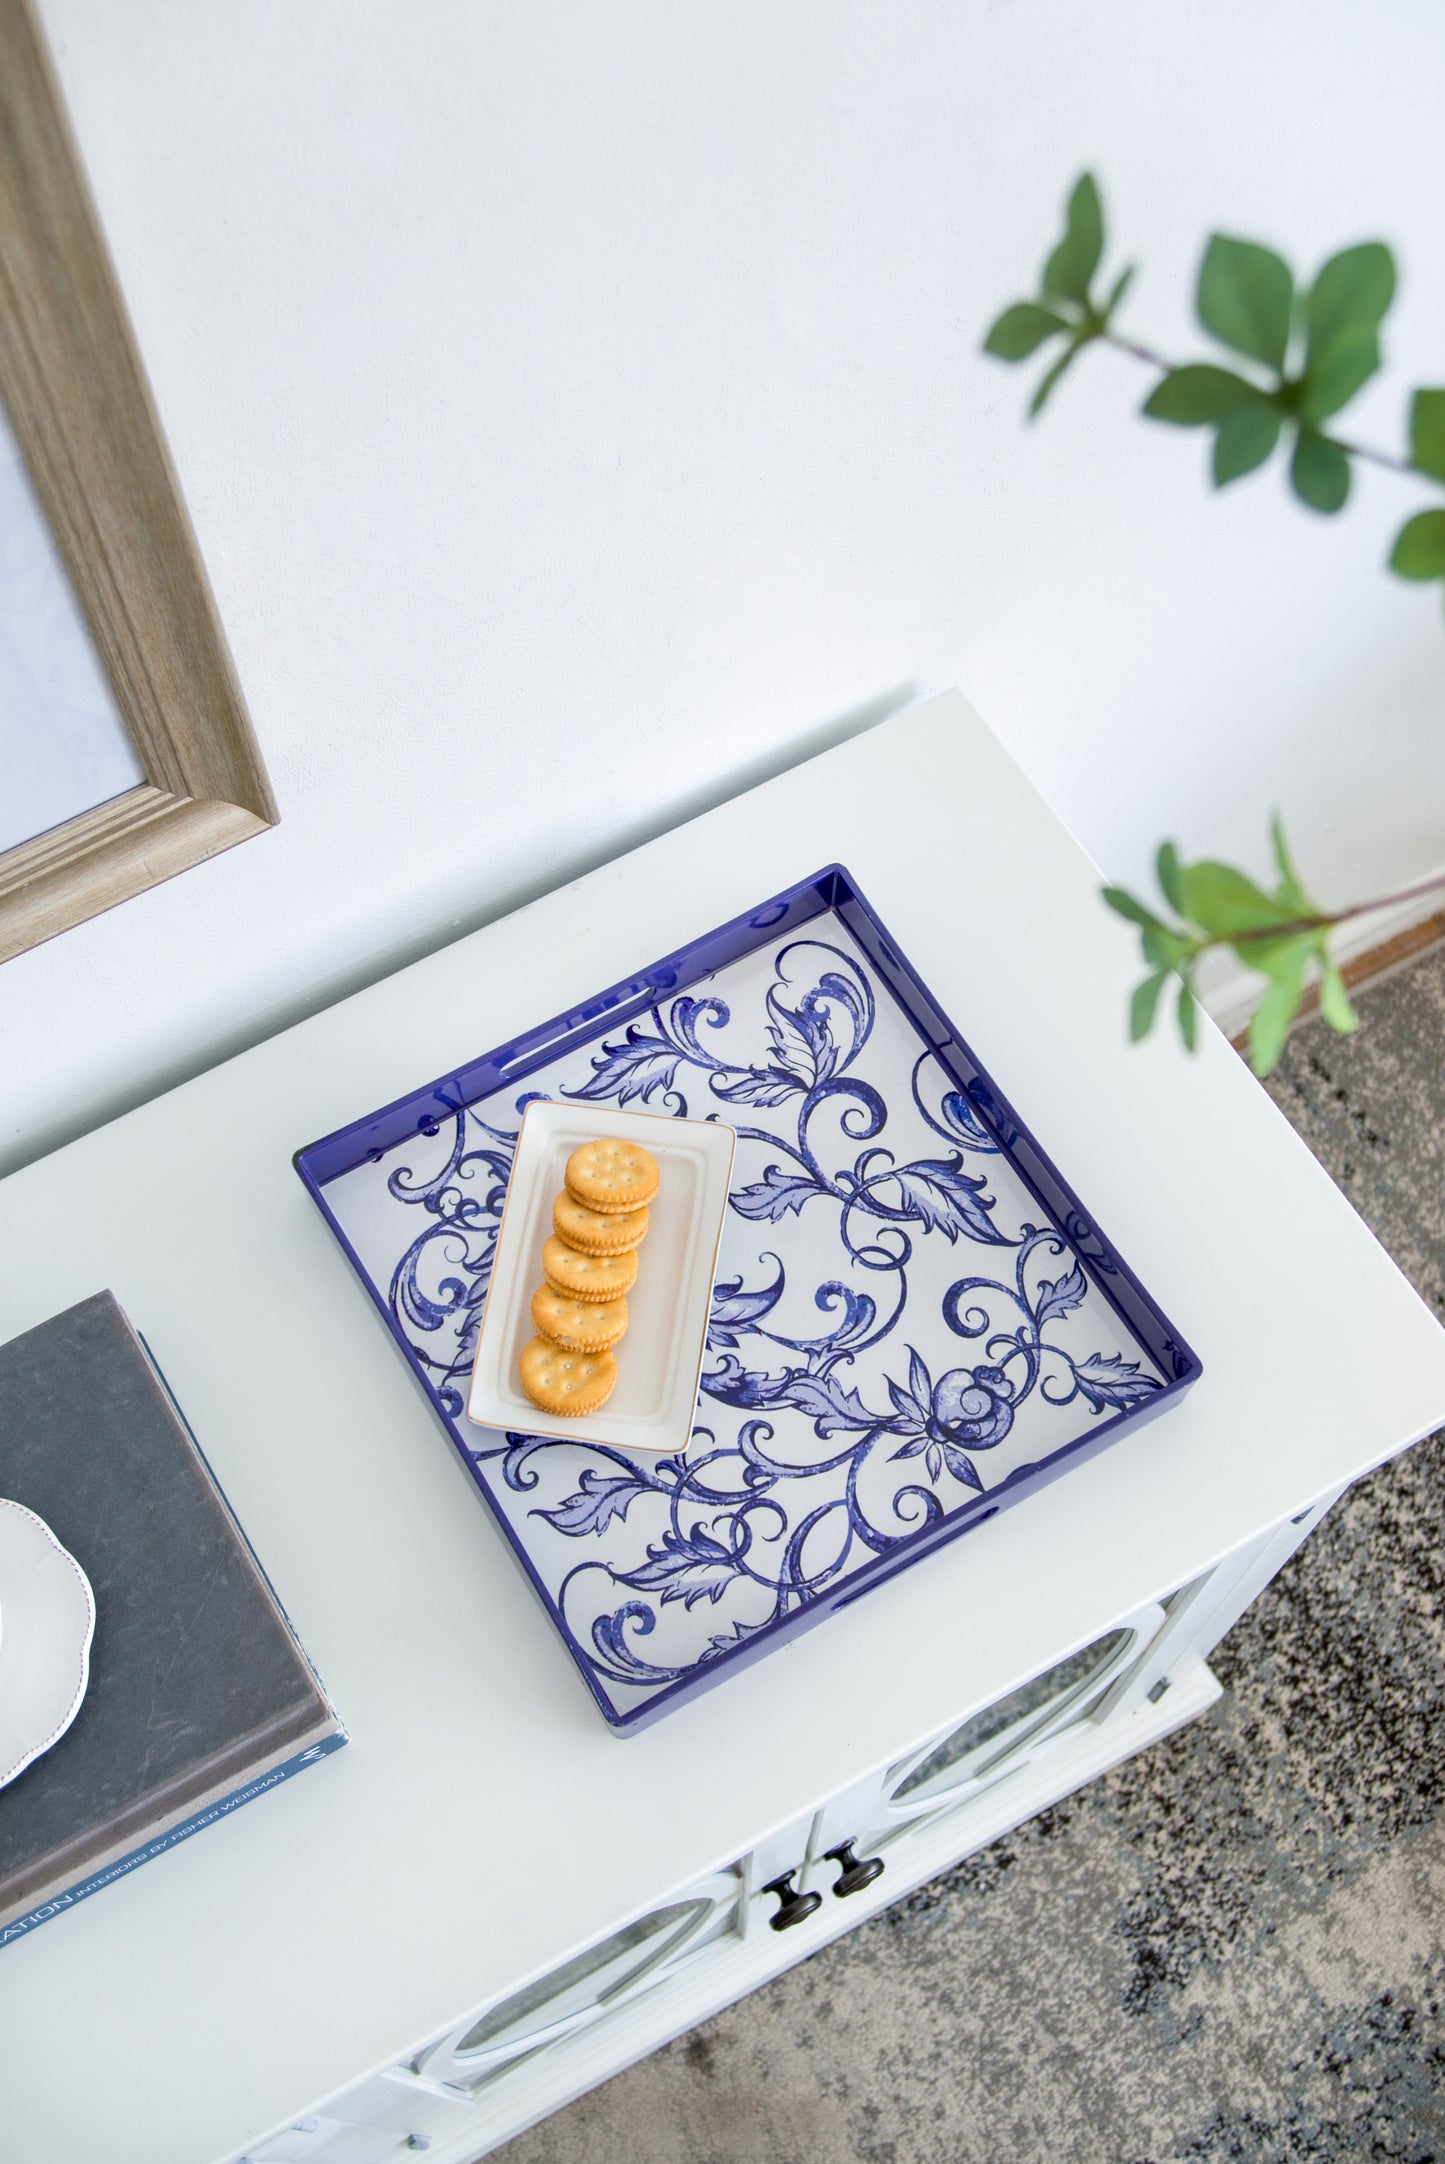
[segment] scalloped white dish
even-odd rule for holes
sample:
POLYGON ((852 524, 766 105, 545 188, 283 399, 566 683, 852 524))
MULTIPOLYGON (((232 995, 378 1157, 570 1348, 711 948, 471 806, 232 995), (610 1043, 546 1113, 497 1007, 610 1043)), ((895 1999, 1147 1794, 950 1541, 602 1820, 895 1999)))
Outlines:
POLYGON ((84 1571, 37 1514, 17 1502, 0 1498, 0 1789, 7 1785, 63 1736, 77 1715, 87 1687, 95 1611, 93 1592, 84 1571))

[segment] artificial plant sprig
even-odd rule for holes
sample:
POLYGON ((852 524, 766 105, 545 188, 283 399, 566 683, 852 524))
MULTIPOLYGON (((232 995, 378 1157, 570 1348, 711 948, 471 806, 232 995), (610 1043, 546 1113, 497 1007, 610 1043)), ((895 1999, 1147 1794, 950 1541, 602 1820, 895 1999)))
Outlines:
POLYGON ((1184 1042, 1194 1049, 1197 1017, 1194 971, 1201 955, 1222 946, 1268 980, 1250 1026, 1250 1058, 1257 1074, 1266 1075, 1276 1063, 1311 974, 1318 973, 1321 1012, 1337 1031, 1352 1032, 1359 1023, 1326 940, 1330 931, 1353 911, 1333 914, 1320 909, 1303 888, 1289 854, 1280 820, 1272 822, 1272 842, 1279 880, 1271 895, 1235 867, 1209 860, 1183 865, 1172 841, 1160 846, 1155 867, 1161 891, 1177 921, 1170 923, 1125 889, 1111 886, 1103 890, 1108 905, 1139 928, 1148 973, 1132 996, 1130 1029, 1136 1041, 1149 1033, 1164 986, 1172 974, 1179 978, 1178 1015, 1184 1042))
MULTIPOLYGON (((1092 296, 1104 251, 1104 211, 1094 178, 1085 172, 1067 197, 1064 235, 1045 260, 1039 298, 1006 307, 984 338, 984 351, 1012 363, 1062 340, 1030 401, 1029 417, 1037 416, 1061 377, 1087 345, 1104 344, 1158 372, 1159 380, 1143 403, 1144 416, 1167 424, 1213 430, 1212 478, 1220 488, 1265 465, 1284 437, 1290 447, 1289 480, 1298 499, 1323 515, 1338 513, 1348 499, 1355 459, 1434 482, 1445 482, 1445 389, 1419 389, 1412 398, 1408 452, 1401 457, 1349 440, 1327 427, 1381 367, 1380 326, 1394 296, 1397 275, 1391 250, 1381 241, 1362 242, 1330 257, 1307 290, 1299 290, 1284 258, 1261 244, 1216 232, 1207 241, 1196 284, 1196 311, 1202 328, 1229 352, 1230 366, 1214 360, 1176 364, 1116 327, 1115 315, 1134 274, 1131 265, 1119 273, 1103 298, 1092 296)), ((1412 516, 1396 535, 1388 566, 1406 579, 1445 582, 1445 508, 1429 508, 1412 516)))
POLYGON ((1166 980, 1174 973, 1180 978, 1179 1017, 1184 1042, 1192 1051, 1196 1040, 1195 965, 1202 954, 1216 948, 1231 948, 1239 961, 1268 980, 1250 1027, 1250 1058, 1257 1074, 1266 1075, 1276 1062, 1308 984, 1318 978, 1320 1014, 1336 1031, 1351 1033, 1359 1023, 1327 940, 1337 927, 1382 908, 1413 902, 1445 889, 1445 878, 1437 877, 1405 890, 1332 912, 1321 909, 1305 892, 1291 861, 1280 820, 1275 817, 1270 831, 1279 881, 1270 895, 1238 869, 1209 859, 1186 867, 1171 841, 1160 846, 1155 871, 1166 902, 1180 921, 1171 924, 1124 888, 1109 886, 1101 891, 1109 906, 1140 929, 1143 956, 1150 972, 1132 995, 1130 1029, 1136 1041, 1149 1033, 1166 980))
MULTIPOLYGON (((984 351, 1014 363, 1062 340, 1032 396, 1028 417, 1037 415, 1068 368, 1088 344, 1105 344, 1158 373, 1142 412, 1155 421, 1214 430, 1211 472, 1219 488, 1265 465, 1284 437, 1290 448, 1289 481, 1300 502, 1327 516, 1341 511, 1350 493, 1353 461, 1361 459, 1405 475, 1445 484, 1445 389, 1421 388, 1411 398, 1408 455, 1400 457, 1344 438, 1327 426, 1381 367, 1379 331, 1397 287, 1393 255, 1381 241, 1365 241, 1329 257, 1308 290, 1299 290, 1284 258, 1256 242, 1216 233, 1207 242, 1196 285, 1196 311, 1203 329, 1228 351, 1232 366, 1214 360, 1177 365, 1116 327, 1115 316, 1134 269, 1122 269, 1099 300, 1093 292, 1104 254, 1104 218, 1097 183, 1085 172, 1068 194, 1063 235, 1044 262, 1038 297, 1006 307, 987 332, 984 351)), ((1318 977, 1320 1012, 1335 1030, 1349 1032, 1359 1025, 1327 941, 1332 929, 1347 919, 1445 887, 1445 879, 1331 914, 1313 904, 1297 878, 1277 818, 1272 832, 1279 883, 1271 896, 1236 868, 1209 860, 1185 867, 1168 841, 1158 850, 1157 875, 1173 924, 1120 887, 1103 890, 1109 905, 1139 927, 1148 974, 1133 993, 1129 1026, 1136 1041, 1151 1030, 1167 981, 1178 977, 1178 1025, 1190 1050, 1197 1040, 1196 964, 1203 952, 1226 946, 1267 981, 1249 1031, 1252 1062, 1260 1075, 1273 1068, 1311 979, 1318 977)), ((1445 506, 1410 516, 1394 538, 1388 567, 1403 578, 1445 584, 1445 506)))

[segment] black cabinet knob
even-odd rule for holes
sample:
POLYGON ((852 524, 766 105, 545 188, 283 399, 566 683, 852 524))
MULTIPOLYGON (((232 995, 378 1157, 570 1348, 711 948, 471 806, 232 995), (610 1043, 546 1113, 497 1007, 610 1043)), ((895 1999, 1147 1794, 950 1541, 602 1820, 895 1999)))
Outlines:
POLYGON ((769 1919, 771 1928, 776 1931, 785 1930, 803 1921, 822 1906, 822 1896, 815 1892, 799 1893, 793 1886, 794 1872, 790 1870, 764 1886, 763 1892, 777 1894, 779 1903, 776 1913, 769 1919))
POLYGON ((884 1871, 886 1862, 880 1857, 856 1859, 853 1841, 848 1841, 827 1852, 828 1859, 837 1861, 841 1867, 840 1875, 834 1882, 833 1891, 836 1896, 843 1897, 856 1893, 874 1882, 884 1871))

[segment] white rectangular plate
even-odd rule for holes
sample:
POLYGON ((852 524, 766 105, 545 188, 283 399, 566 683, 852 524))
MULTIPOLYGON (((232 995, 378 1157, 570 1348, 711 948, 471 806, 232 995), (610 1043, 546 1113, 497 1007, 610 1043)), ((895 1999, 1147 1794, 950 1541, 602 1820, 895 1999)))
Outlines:
POLYGON ((469 1419, 486 1427, 654 1453, 682 1454, 691 1436, 736 1137, 729 1125, 536 1099, 523 1116, 480 1332, 467 1407, 469 1419), (619 1381, 604 1407, 589 1416, 553 1416, 535 1406, 520 1387, 519 1354, 534 1333, 529 1302, 543 1279, 541 1249, 552 1228, 552 1202, 563 1186, 567 1157, 582 1142, 613 1135, 637 1142, 652 1153, 662 1174, 629 1303, 629 1332, 616 1349, 619 1381))

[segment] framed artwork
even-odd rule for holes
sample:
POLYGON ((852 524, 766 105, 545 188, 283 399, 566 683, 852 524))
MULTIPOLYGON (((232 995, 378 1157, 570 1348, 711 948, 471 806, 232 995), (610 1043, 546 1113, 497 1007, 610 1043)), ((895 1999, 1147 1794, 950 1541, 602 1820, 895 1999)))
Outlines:
POLYGON ((0 962, 275 824, 278 814, 30 0, 0 0, 0 800, 0 962))

